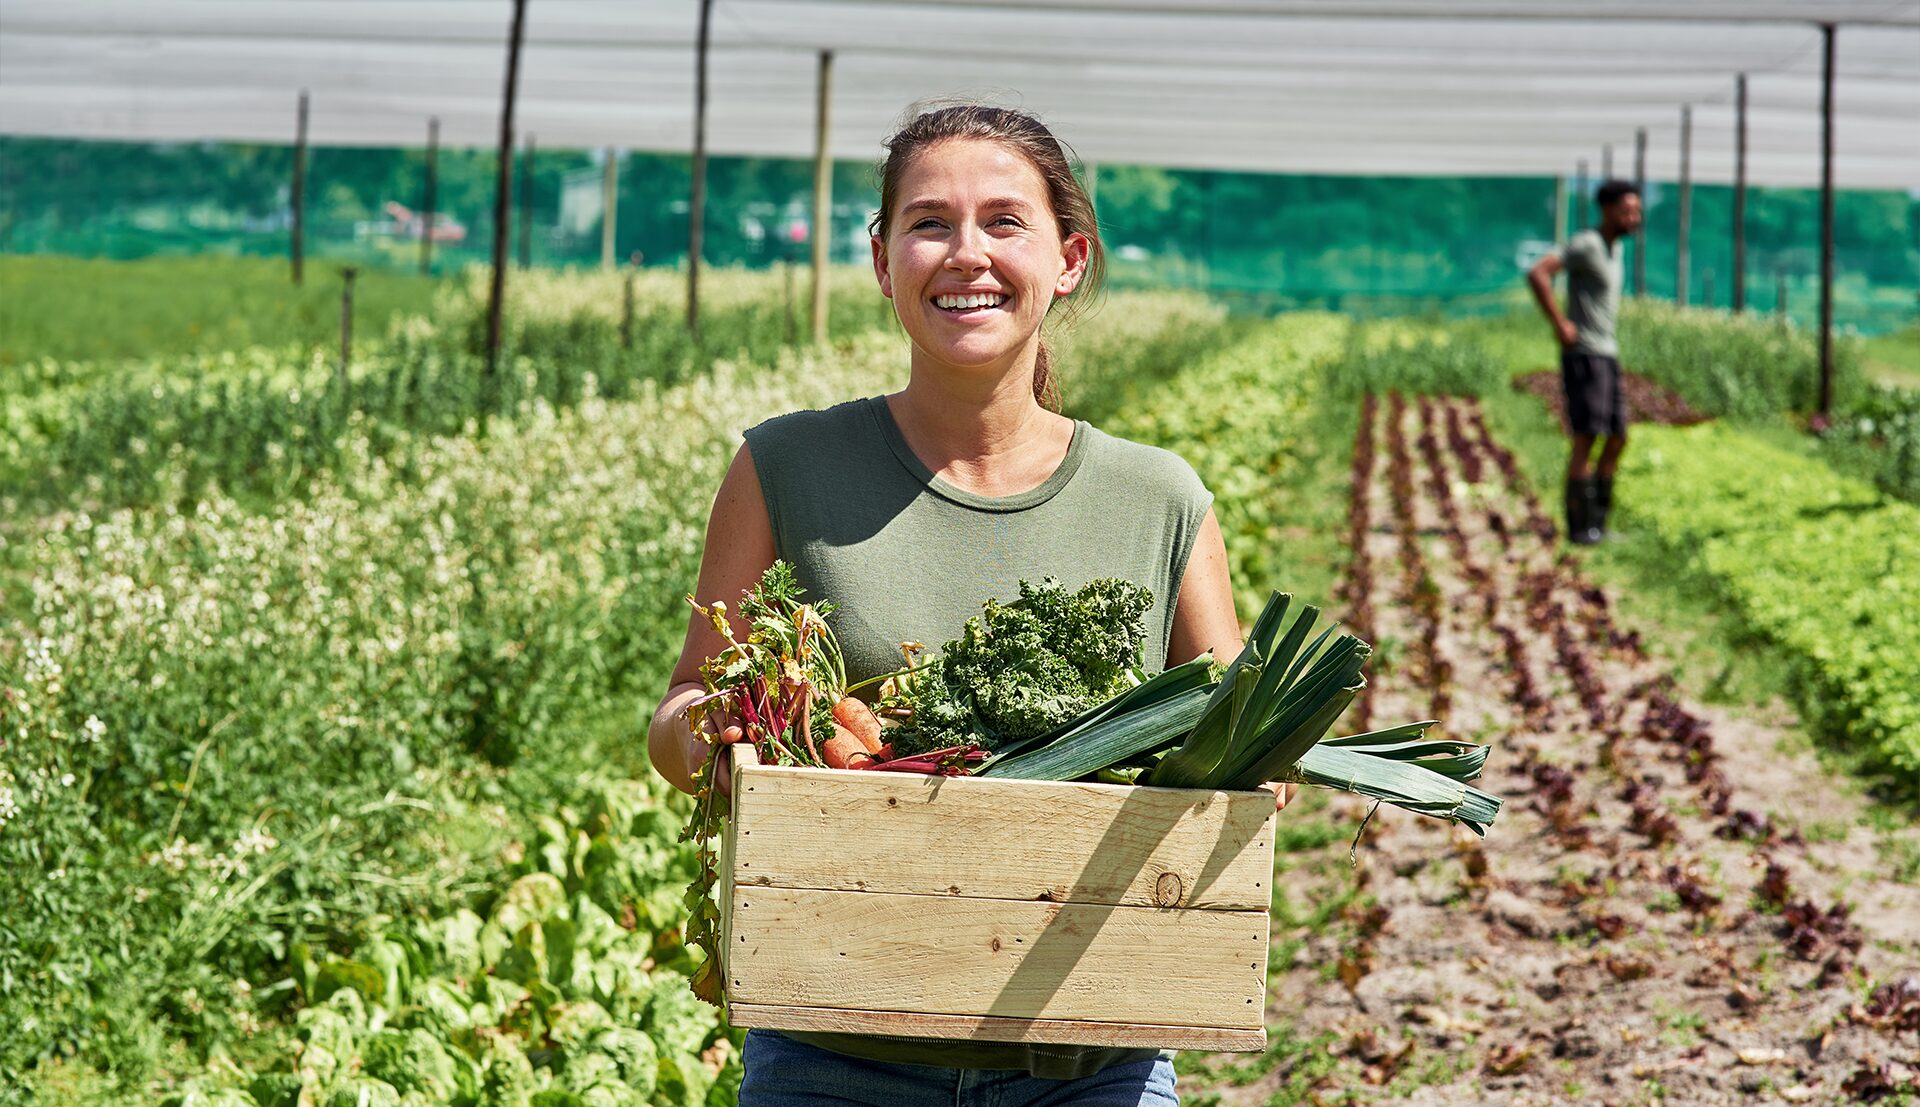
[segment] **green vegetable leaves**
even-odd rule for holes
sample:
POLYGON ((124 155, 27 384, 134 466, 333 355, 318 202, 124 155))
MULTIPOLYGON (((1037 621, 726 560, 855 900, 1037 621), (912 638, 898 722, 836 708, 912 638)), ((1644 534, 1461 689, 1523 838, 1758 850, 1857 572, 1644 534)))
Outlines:
POLYGON ((907 682, 906 698, 913 710, 913 724, 892 736, 896 749, 903 754, 974 743, 993 751, 1013 740, 1042 736, 1121 692, 1136 681, 1130 671, 1139 664, 1145 635, 1144 617, 1153 602, 1150 591, 1114 577, 1092 581, 1073 593, 1049 577, 1036 586, 1021 581, 1019 598, 1007 604, 988 600, 981 615, 968 620, 960 638, 945 645, 937 662, 907 682))

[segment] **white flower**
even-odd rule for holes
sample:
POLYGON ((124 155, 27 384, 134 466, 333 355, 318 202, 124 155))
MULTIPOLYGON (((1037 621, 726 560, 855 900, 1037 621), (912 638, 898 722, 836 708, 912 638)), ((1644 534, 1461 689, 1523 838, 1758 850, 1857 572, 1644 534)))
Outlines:
POLYGON ((278 845, 278 840, 258 826, 245 832, 234 844, 233 851, 237 854, 253 853, 264 854, 278 845))
POLYGON ((98 717, 90 714, 83 725, 83 731, 88 742, 98 742, 105 735, 106 726, 98 717))

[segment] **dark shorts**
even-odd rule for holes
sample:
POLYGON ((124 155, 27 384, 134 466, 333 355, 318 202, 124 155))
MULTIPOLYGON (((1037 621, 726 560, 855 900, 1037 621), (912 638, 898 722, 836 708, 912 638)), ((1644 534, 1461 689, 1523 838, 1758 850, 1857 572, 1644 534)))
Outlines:
POLYGON ((1628 417, 1619 361, 1615 357, 1568 350, 1561 354, 1561 373, 1570 434, 1606 436, 1625 436, 1628 417))

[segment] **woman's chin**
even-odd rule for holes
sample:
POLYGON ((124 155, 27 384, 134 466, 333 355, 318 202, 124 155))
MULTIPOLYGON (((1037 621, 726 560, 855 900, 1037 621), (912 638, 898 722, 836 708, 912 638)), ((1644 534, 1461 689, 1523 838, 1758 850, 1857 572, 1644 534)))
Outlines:
POLYGON ((918 343, 918 349, 930 367, 972 376, 1001 372, 1014 362, 1016 352, 1003 344, 973 343, 918 343))

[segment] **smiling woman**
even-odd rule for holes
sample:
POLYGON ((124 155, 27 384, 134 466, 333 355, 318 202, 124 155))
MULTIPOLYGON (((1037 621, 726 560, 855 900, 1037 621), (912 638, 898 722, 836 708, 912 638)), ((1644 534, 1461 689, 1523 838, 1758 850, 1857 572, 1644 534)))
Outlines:
POLYGON ((1032 392, 1043 406, 1057 411, 1059 397, 1039 323, 1059 303, 1068 312, 1098 293, 1104 283, 1105 257, 1091 200, 1074 175, 1061 145, 1040 122, 1022 113, 978 105, 962 105, 916 116, 888 142, 889 156, 882 170, 880 207, 869 226, 877 277, 915 343, 915 355, 937 356, 937 347, 922 347, 914 323, 928 302, 951 318, 1006 323, 1005 334, 1027 334, 1031 347, 1000 354, 1033 359, 1032 392), (1066 299, 1084 285, 1087 291, 1074 300, 1066 299))
MULTIPOLYGON (((1035 118, 1005 109, 960 105, 915 116, 888 144, 879 212, 870 228, 875 275, 911 342, 907 381, 899 392, 775 418, 752 428, 715 497, 697 595, 730 599, 750 588, 777 557, 788 561, 809 595, 838 605, 830 618, 852 686, 897 669, 900 643, 953 640, 985 599, 1012 600, 1027 583, 1052 577, 1071 590, 1101 577, 1129 580, 1151 595, 1142 654, 1150 672, 1206 654, 1230 658, 1241 648, 1224 545, 1206 486, 1185 461, 1170 452, 1117 438, 1059 414, 1058 389, 1041 330, 1051 310, 1083 300, 1098 289, 1104 261, 1094 212, 1058 141, 1035 118)), ((743 1107, 931 1102, 1165 1107, 1176 1102, 1171 1064, 1153 1051, 753 1030, 744 1051, 743 1107)), ((703 694, 699 665, 725 644, 712 623, 691 618, 683 653, 648 735, 655 769, 685 791, 715 744, 739 739, 738 726, 696 736, 686 708, 703 694)))

